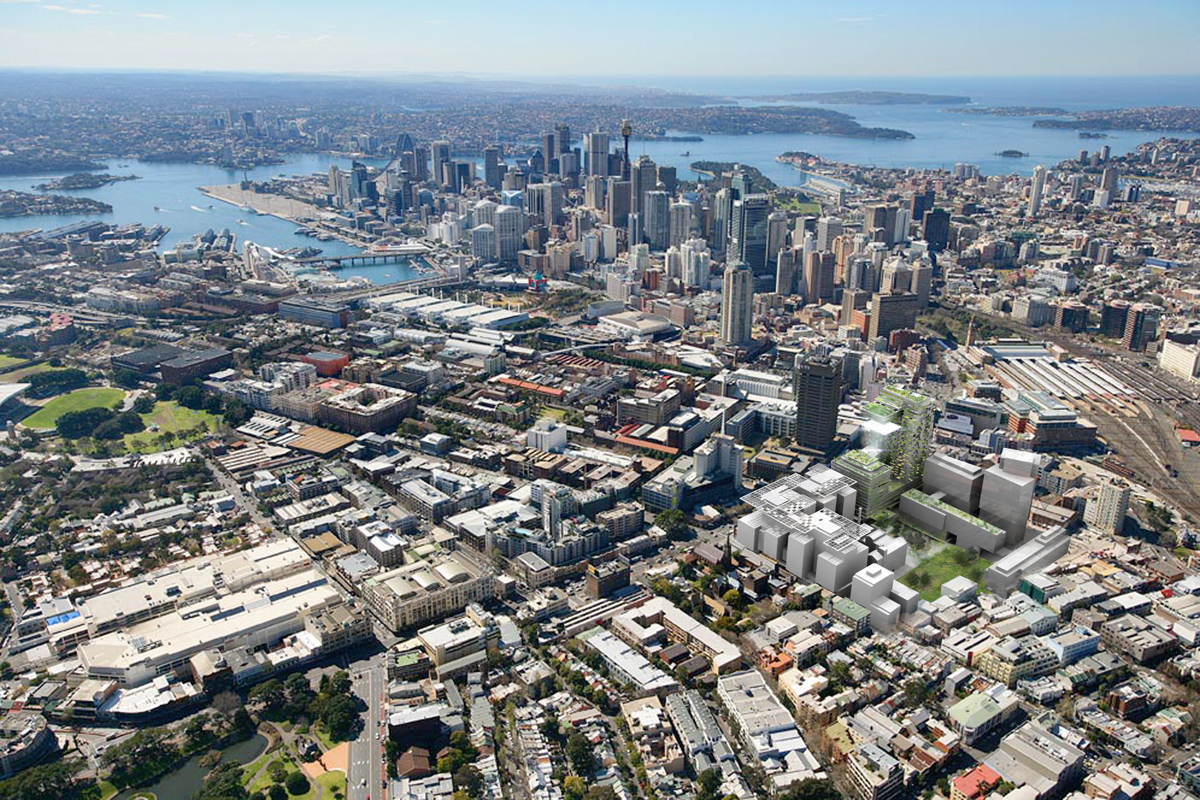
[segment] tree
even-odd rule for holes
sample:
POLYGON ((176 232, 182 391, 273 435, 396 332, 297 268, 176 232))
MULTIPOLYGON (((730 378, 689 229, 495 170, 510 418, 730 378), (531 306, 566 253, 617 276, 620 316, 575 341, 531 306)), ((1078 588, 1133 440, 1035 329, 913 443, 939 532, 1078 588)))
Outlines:
POLYGON ((112 768, 109 780, 119 788, 136 785, 163 772, 172 765, 179 755, 179 750, 170 740, 169 734, 162 728, 149 728, 138 731, 128 739, 108 749, 103 756, 103 761, 112 768))
POLYGON ((834 783, 827 779, 808 778, 791 785, 781 796, 784 800, 842 800, 843 796, 837 789, 834 783))
POLYGON ((0 781, 0 796, 6 800, 94 800, 99 797, 99 789, 94 780, 75 777, 85 765, 78 761, 57 760, 49 763, 28 767, 9 779, 0 781))
POLYGON ((204 780, 201 790, 194 796, 193 800, 248 800, 249 795, 242 783, 242 765, 236 762, 226 762, 217 766, 204 780))
POLYGON ((203 407, 205 394, 203 390, 196 386, 184 386, 175 391, 175 399, 180 405, 193 410, 199 410, 203 407))
POLYGON ((729 606, 733 608, 740 608, 743 603, 743 596, 739 589, 733 588, 726 591, 722 596, 722 600, 729 606))
POLYGON ((321 701, 318 717, 333 740, 340 741, 347 740, 358 718, 357 707, 352 697, 346 694, 338 694, 321 701))
POLYGON ((930 699, 930 691, 924 680, 914 677, 905 683, 903 688, 905 700, 908 705, 914 707, 923 705, 930 699))
POLYGON ((129 389, 134 389, 140 384, 141 378, 136 371, 124 369, 118 369, 113 374, 112 380, 114 384, 122 388, 129 389))
POLYGON ((617 800, 617 796, 615 790, 610 785, 594 785, 589 787, 584 796, 585 800, 617 800))
POLYGON ((563 781, 563 787, 564 797, 568 800, 583 800, 586 791, 587 785, 584 779, 577 775, 569 775, 563 781))
POLYGON ((110 409, 98 407, 76 411, 69 411, 59 416, 55 423, 56 430, 61 437, 68 439, 77 439, 92 435, 100 425, 113 419, 115 415, 110 409))
POLYGON ((484 777, 478 768, 471 764, 465 764, 455 771, 452 776, 454 788, 464 791, 469 798, 477 798, 482 795, 485 784, 484 777))
POLYGON ((294 795, 302 795, 309 791, 310 785, 308 778, 302 773, 298 771, 294 771, 287 775, 285 786, 289 794, 294 795))
POLYGON ((699 790, 698 796, 699 800, 715 800, 717 791, 719 790, 721 783, 720 775, 714 769, 708 769, 697 775, 697 782, 699 790))
POLYGON ((35 397, 45 397, 83 387, 88 383, 88 376, 83 370, 75 368, 69 368, 60 370, 47 371, 33 374, 27 379, 30 385, 29 394, 35 397))
POLYGON ((655 519, 655 525, 662 529, 673 542, 687 538, 690 531, 686 517, 680 509, 672 508, 660 512, 655 519))
POLYGON ((223 691, 214 696, 212 703, 212 708, 227 717, 233 716, 237 710, 242 709, 243 705, 240 698, 236 693, 229 691, 223 691))
POLYGON ((286 789, 280 783, 273 783, 268 789, 268 794, 269 800, 287 800, 288 795, 286 789))
POLYGON ((152 413, 156 404, 156 400, 154 396, 149 394, 141 394, 133 401, 132 410, 139 414, 147 414, 152 413))
POLYGON ((129 411, 118 414, 115 420, 119 427, 122 433, 135 433, 144 430, 145 426, 140 414, 134 411, 129 411))
POLYGON ((579 732, 572 732, 568 738, 566 751, 571 763, 579 775, 590 778, 596 767, 595 752, 591 742, 579 732))

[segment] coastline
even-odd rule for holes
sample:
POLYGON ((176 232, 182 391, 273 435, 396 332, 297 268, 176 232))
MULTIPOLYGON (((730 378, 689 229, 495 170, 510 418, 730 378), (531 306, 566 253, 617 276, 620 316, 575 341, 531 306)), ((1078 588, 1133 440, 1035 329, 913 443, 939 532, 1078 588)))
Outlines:
POLYGON ((256 214, 275 217, 300 227, 318 228, 346 244, 365 249, 371 246, 372 241, 351 236, 344 228, 322 221, 321 217, 326 213, 323 209, 296 199, 244 190, 235 184, 202 186, 197 189, 206 196, 238 207, 247 206, 256 214))

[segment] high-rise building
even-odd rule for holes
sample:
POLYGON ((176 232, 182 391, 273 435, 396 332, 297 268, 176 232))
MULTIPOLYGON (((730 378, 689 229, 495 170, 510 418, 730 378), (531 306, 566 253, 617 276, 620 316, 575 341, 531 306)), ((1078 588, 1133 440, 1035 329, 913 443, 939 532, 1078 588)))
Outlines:
POLYGON ((924 212, 922 219, 922 236, 934 252, 939 252, 945 249, 948 244, 950 229, 950 213, 941 208, 934 208, 924 212))
POLYGON ((821 217, 817 222, 817 229, 815 246, 817 251, 832 251, 833 240, 842 234, 843 225, 841 219, 836 217, 821 217))
POLYGON ((557 136, 554 131, 544 132, 541 136, 541 151, 543 162, 543 175, 558 175, 558 153, 557 136))
POLYGON ((730 229, 729 249, 732 257, 747 264, 753 273, 760 274, 768 272, 771 267, 767 260, 768 220, 770 212, 770 200, 766 194, 751 194, 734 201, 730 229))
POLYGON ((670 218, 669 245, 674 246, 679 246, 690 237, 692 228, 693 208, 691 203, 681 201, 670 204, 670 218))
POLYGON ((677 175, 677 171, 676 167, 669 165, 661 165, 657 167, 657 182, 669 195, 674 196, 678 185, 677 175))
POLYGON ((499 166, 500 152, 499 147, 492 145, 484 148, 483 154, 484 158, 484 164, 485 182, 488 187, 498 191, 501 187, 502 179, 499 166))
POLYGON ((432 172, 433 180, 443 184, 447 183, 445 176, 445 165, 451 161, 451 146, 449 141, 443 140, 438 140, 431 143, 432 157, 432 172))
POLYGON ((1097 495, 1087 501, 1083 517, 1086 524, 1100 531, 1110 534, 1118 534, 1123 531, 1131 494, 1130 488, 1113 482, 1104 482, 1099 488, 1097 495))
POLYGON ((1028 208, 1028 215, 1035 218, 1040 212, 1046 179, 1046 170, 1044 166, 1038 164, 1035 168, 1033 173, 1028 208))
POLYGON ((631 166, 630 176, 631 190, 631 204, 630 213, 644 214, 644 201, 646 193, 655 190, 657 186, 657 168, 655 162, 646 155, 642 155, 635 164, 631 166))
POLYGON ((1149 342, 1157 338, 1157 328, 1161 313, 1161 309, 1155 305, 1144 303, 1136 303, 1129 307, 1123 334, 1123 343, 1126 348, 1135 352, 1141 352, 1145 350, 1149 342))
POLYGON ((628 223, 629 216, 632 210, 631 205, 631 185, 629 181, 622 180, 617 177, 609 177, 605 196, 606 212, 609 224, 618 227, 625 227, 628 223))
POLYGON ((769 214, 767 224, 767 248, 765 257, 768 265, 775 263, 778 253, 788 246, 789 220, 787 212, 783 211, 774 211, 769 214))
POLYGON ((870 235, 873 241, 879 241, 890 247, 895 243, 895 236, 896 222, 898 209, 894 206, 886 204, 869 205, 865 210, 864 231, 870 235))
POLYGON ((1101 313, 1100 332, 1104 336, 1115 339, 1123 337, 1131 305, 1127 300, 1118 299, 1109 302, 1104 305, 1101 313))
POLYGON ((665 251, 671 243, 671 222, 670 197, 667 192, 660 190, 646 192, 644 200, 644 209, 642 217, 644 221, 644 236, 654 251, 665 251))
POLYGON ((722 300, 720 324, 720 339, 724 344, 735 346, 752 342, 753 286, 753 274, 745 263, 734 260, 727 264, 722 280, 722 300))
POLYGON ((586 152, 587 160, 586 169, 590 175, 603 177, 609 175, 609 134, 597 131, 587 135, 587 148, 586 152))
POLYGON ((836 260, 833 252, 823 251, 817 251, 810 254, 805 265, 804 276, 806 290, 805 295, 806 302, 810 304, 818 304, 833 297, 834 289, 834 275, 836 260))
POLYGON ((720 255, 726 252, 728 245, 728 240, 733 209, 734 192, 727 188, 722 188, 715 193, 713 201, 713 218, 711 236, 711 242, 714 252, 720 255))
POLYGON ((471 230, 471 251, 473 256, 485 262, 495 258, 496 252, 496 238, 494 226, 490 224, 481 224, 471 230))
POLYGON ((513 206, 504 205, 497 208, 495 214, 495 223, 496 251, 499 261, 503 263, 515 263, 517 259, 517 254, 521 248, 521 239, 523 232, 523 216, 521 210, 513 206))
POLYGON ((775 293, 782 297, 789 297, 796 293, 797 258, 801 255, 802 251, 792 248, 786 248, 779 251, 776 261, 776 276, 775 293))
POLYGON ((926 459, 932 451, 934 435, 934 421, 937 405, 931 398, 914 391, 895 385, 887 385, 876 399, 864 409, 868 417, 882 423, 893 423, 901 427, 892 436, 890 442, 890 455, 894 478, 900 481, 907 487, 919 485, 926 459))
POLYGON ((879 337, 887 337, 892 331, 903 328, 914 328, 919 308, 919 297, 911 292, 888 294, 875 293, 872 298, 868 337, 872 342, 879 337))
POLYGON ((711 275, 711 255, 703 239, 690 239, 680 245, 680 255, 682 263, 682 277, 684 285, 689 288, 707 288, 711 275))
POLYGON ((1006 545, 1015 546, 1024 541, 1040 468, 1040 456, 1032 452, 1006 449, 1000 453, 999 463, 984 471, 978 516, 985 521, 1006 531, 1006 545))
POLYGON ((794 441, 798 446, 822 452, 828 451, 837 432, 838 407, 841 403, 844 392, 842 361, 825 355, 805 354, 796 358, 793 370, 793 389, 797 407, 797 423, 794 441))

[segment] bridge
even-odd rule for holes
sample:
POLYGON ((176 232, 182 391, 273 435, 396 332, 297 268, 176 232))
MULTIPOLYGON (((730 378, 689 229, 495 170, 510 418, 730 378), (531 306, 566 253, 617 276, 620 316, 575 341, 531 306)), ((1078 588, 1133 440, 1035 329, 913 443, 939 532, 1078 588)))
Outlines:
POLYGON ((334 265, 338 267, 349 266, 358 266, 393 262, 399 259, 405 259, 425 255, 428 251, 424 249, 413 252, 399 252, 372 254, 344 255, 321 255, 303 258, 295 259, 295 263, 302 264, 317 264, 321 263, 334 265))

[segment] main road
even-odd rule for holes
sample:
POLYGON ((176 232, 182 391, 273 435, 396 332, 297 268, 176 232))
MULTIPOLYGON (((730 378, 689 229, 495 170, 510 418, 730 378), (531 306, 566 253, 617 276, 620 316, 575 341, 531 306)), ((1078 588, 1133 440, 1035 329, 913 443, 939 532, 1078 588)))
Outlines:
POLYGON ((358 738, 350 742, 347 777, 347 800, 385 800, 384 735, 384 697, 387 683, 384 656, 375 656, 364 664, 357 665, 358 669, 352 675, 355 691, 367 706, 364 723, 358 738))

